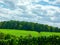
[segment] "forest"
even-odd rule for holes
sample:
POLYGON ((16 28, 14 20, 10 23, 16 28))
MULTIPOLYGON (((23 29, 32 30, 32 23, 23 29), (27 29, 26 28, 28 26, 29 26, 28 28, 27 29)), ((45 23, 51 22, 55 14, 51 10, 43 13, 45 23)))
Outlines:
POLYGON ((46 25, 42 24, 35 23, 31 22, 20 21, 16 21, 10 20, 12 21, 8 21, 0 22, 0 29, 13 29, 24 30, 31 31, 44 32, 60 32, 60 28, 51 26, 46 25))

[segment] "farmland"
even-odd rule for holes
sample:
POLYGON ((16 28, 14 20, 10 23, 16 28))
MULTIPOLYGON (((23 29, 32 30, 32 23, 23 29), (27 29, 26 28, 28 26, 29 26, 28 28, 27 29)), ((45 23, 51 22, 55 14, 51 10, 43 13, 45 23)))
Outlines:
POLYGON ((60 36, 60 33, 56 32, 41 32, 39 33, 35 31, 31 31, 21 30, 9 29, 0 29, 0 33, 1 32, 5 34, 8 34, 18 36, 18 37, 21 36, 25 36, 32 35, 34 37, 43 36, 47 36, 56 35, 60 36))

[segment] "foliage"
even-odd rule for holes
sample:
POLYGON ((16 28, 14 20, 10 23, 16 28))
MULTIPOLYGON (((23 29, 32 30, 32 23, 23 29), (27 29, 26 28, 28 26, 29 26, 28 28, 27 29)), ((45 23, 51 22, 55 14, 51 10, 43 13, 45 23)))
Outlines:
POLYGON ((31 35, 23 37, 22 36, 18 37, 17 37, 7 34, 0 33, 1 36, 0 39, 0 45, 60 45, 60 36, 53 35, 48 37, 44 36, 36 37, 32 37, 31 35), (3 39, 1 39, 1 37, 3 37, 3 39), (2 36, 3 34, 5 36, 2 36))
POLYGON ((35 31, 39 32, 43 31, 48 32, 60 32, 60 28, 56 27, 54 27, 46 25, 36 23, 28 22, 20 21, 22 22, 18 21, 3 21, 5 22, 0 22, 0 29, 12 29, 25 30, 29 30, 27 31, 31 30, 29 31, 35 31))

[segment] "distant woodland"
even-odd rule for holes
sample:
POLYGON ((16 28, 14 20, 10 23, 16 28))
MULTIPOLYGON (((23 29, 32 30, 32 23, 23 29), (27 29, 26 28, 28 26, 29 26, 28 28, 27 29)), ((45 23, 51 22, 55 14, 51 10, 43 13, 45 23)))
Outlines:
POLYGON ((60 28, 56 27, 54 27, 42 24, 35 23, 31 22, 20 21, 16 21, 10 20, 12 21, 6 21, 0 22, 0 29, 14 29, 23 30, 32 31, 43 32, 41 31, 46 32, 60 32, 60 28))

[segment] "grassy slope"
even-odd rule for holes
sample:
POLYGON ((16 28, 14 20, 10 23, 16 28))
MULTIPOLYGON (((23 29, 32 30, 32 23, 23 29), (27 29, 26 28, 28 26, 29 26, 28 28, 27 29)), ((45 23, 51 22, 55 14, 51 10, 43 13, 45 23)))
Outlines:
POLYGON ((33 31, 28 31, 22 30, 18 30, 6 29, 0 29, 0 32, 2 32, 6 34, 9 34, 17 36, 27 36, 31 34, 32 36, 37 37, 38 35, 41 36, 45 36, 56 35, 60 35, 60 33, 50 32, 40 32, 40 33, 33 31))

